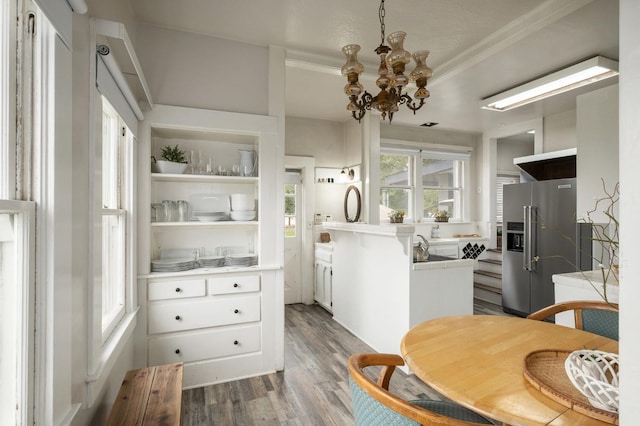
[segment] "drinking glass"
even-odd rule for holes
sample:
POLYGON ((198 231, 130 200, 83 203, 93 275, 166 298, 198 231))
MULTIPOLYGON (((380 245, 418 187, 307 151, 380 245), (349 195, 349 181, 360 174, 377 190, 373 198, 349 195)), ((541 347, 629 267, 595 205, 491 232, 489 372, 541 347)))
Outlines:
POLYGON ((177 203, 177 210, 178 214, 177 215, 178 221, 183 222, 188 220, 188 216, 189 206, 188 202, 184 200, 178 200, 177 203))
POLYGON ((162 203, 164 211, 164 221, 167 222, 171 222, 176 220, 176 202, 172 200, 163 200, 162 203))

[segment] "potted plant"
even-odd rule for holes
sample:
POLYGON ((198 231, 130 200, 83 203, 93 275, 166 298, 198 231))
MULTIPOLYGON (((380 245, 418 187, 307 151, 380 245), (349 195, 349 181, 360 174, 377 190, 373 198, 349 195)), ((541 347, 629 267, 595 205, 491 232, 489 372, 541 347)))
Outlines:
POLYGON ((177 144, 175 147, 165 146, 161 151, 161 156, 162 160, 157 160, 152 155, 152 159, 160 173, 178 174, 182 174, 187 167, 187 164, 185 156, 185 151, 181 150, 177 144))
POLYGON ((390 223, 403 223, 405 212, 401 210, 394 210, 389 213, 390 223))
POLYGON ((434 218, 435 222, 448 222, 449 218, 449 215, 447 211, 443 210, 437 210, 434 215, 434 218))

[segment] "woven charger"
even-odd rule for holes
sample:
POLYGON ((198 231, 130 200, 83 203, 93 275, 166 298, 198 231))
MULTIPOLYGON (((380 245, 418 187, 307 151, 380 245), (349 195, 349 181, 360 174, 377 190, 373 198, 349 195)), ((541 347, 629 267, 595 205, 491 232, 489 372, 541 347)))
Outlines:
POLYGON ((563 405, 587 416, 610 424, 619 425, 619 420, 618 414, 597 408, 591 405, 588 400, 571 382, 567 375, 565 368, 565 360, 573 351, 557 350, 539 350, 530 353, 525 357, 524 368, 524 376, 533 386, 546 396, 563 405))

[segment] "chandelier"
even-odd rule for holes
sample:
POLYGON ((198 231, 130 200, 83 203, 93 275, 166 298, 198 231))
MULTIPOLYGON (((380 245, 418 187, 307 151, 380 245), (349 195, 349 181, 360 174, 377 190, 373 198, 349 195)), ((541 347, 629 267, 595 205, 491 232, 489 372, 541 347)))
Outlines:
POLYGON ((356 44, 350 44, 343 47, 342 51, 346 56, 347 60, 341 70, 343 75, 347 77, 348 83, 345 87, 345 92, 349 98, 347 109, 358 122, 363 118, 367 110, 375 109, 381 112, 383 120, 387 117, 391 123, 394 113, 399 110, 399 105, 404 105, 414 112, 421 108, 430 94, 426 87, 427 81, 432 75, 432 70, 425 64, 429 54, 428 50, 417 51, 412 55, 404 50, 403 45, 406 33, 402 31, 394 32, 386 39, 391 47, 384 44, 385 38, 385 28, 384 19, 385 15, 384 0, 380 0, 379 17, 381 29, 381 44, 374 50, 380 56, 380 63, 376 83, 380 90, 376 97, 367 92, 359 81, 359 76, 364 70, 364 66, 357 60, 357 54, 361 47, 356 44), (417 88, 413 98, 406 93, 402 93, 403 88, 407 86, 409 80, 404 73, 406 64, 410 62, 413 55, 416 65, 415 69, 410 73, 410 81, 416 84, 417 88))

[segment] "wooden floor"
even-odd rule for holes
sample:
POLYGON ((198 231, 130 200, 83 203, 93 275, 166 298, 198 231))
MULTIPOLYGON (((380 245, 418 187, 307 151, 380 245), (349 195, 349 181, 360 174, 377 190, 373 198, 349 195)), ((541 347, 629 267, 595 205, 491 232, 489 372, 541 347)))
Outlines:
MULTIPOLYGON (((350 354, 360 352, 372 352, 371 348, 333 321, 329 313, 317 305, 294 304, 285 306, 285 370, 278 373, 183 391, 182 404, 182 425, 353 425, 346 362, 350 354)), ((391 382, 391 391, 406 399, 432 398, 437 400, 440 396, 414 376, 407 376, 397 369, 391 382)), ((494 305, 476 301, 474 308, 476 314, 504 314, 494 305)))

